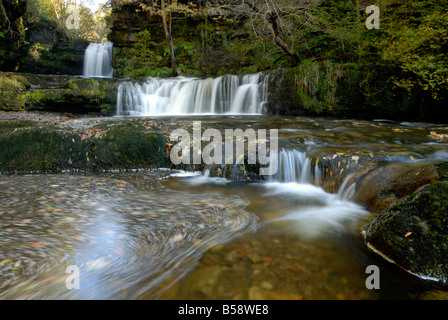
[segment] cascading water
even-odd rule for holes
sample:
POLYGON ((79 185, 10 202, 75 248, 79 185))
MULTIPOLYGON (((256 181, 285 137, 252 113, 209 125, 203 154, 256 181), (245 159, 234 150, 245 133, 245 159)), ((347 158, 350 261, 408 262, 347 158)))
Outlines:
POLYGON ((117 116, 124 116, 198 114, 263 114, 265 105, 267 101, 267 81, 268 77, 261 74, 252 74, 242 76, 228 75, 215 78, 202 79, 179 77, 170 79, 148 78, 144 83, 138 83, 134 81, 126 81, 119 84, 117 99, 117 116))
POLYGON ((350 201, 354 194, 356 185, 348 183, 351 177, 349 175, 343 182, 337 194, 331 194, 326 192, 319 186, 321 182, 321 169, 316 161, 313 167, 312 162, 305 152, 294 149, 283 149, 279 152, 278 159, 278 170, 276 174, 270 177, 268 183, 264 184, 268 190, 267 195, 276 197, 280 196, 284 197, 284 202, 292 202, 296 208, 282 216, 271 221, 278 222, 285 221, 291 225, 302 237, 309 238, 313 238, 330 231, 336 231, 344 229, 346 223, 350 221, 354 221, 361 215, 366 214, 366 211, 360 206, 350 201))
POLYGON ((317 162, 314 166, 314 171, 312 168, 312 160, 308 158, 305 152, 294 149, 287 149, 289 150, 282 149, 278 155, 278 168, 277 173, 269 177, 269 181, 274 182, 283 182, 290 183, 288 182, 306 183, 319 184, 321 176, 321 171, 317 162))
POLYGON ((113 43, 90 43, 85 52, 83 74, 86 77, 104 77, 109 78, 113 77, 113 69, 111 65, 111 62, 113 50, 113 43))

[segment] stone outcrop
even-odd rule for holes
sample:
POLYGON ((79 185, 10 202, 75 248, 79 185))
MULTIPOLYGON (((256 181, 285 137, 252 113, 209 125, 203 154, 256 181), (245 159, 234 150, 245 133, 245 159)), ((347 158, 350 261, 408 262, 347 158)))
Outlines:
POLYGON ((48 74, 59 75, 83 75, 84 52, 90 42, 86 40, 74 37, 51 21, 42 19, 39 23, 32 26, 28 29, 26 34, 27 42, 30 43, 30 48, 25 56, 20 63, 16 71, 26 73, 48 74))
POLYGON ((0 72, 0 110, 9 111, 37 110, 76 113, 100 113, 104 115, 109 115, 113 113, 115 105, 117 93, 117 80, 104 78, 86 78, 63 75, 44 75, 20 73, 4 73, 0 72))
POLYGON ((448 210, 446 205, 448 201, 448 163, 444 162, 435 166, 440 180, 434 183, 425 184, 414 192, 394 202, 375 219, 364 227, 362 232, 367 246, 377 254, 422 279, 444 286, 448 285, 448 210))
POLYGON ((124 170, 147 169, 169 167, 169 158, 165 152, 166 144, 166 139, 164 135, 159 133, 157 128, 150 128, 150 123, 129 120, 89 121, 74 122, 70 119, 56 119, 48 121, 40 121, 18 120, 0 121, 0 173, 25 173, 36 172, 55 173, 63 171, 78 172, 76 171, 92 172, 116 170, 124 170))

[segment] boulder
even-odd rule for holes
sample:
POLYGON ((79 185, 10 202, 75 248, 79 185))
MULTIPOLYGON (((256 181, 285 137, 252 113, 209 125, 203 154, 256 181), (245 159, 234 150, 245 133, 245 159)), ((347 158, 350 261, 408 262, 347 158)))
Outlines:
MULTIPOLYGON (((447 178, 442 172, 440 181, 422 186, 411 194, 394 202, 373 221, 363 227, 362 233, 367 246, 376 253, 419 278, 445 286, 448 285, 448 181, 443 181, 447 178)), ((445 171, 440 169, 446 168, 447 164, 439 165, 439 171, 445 171)))

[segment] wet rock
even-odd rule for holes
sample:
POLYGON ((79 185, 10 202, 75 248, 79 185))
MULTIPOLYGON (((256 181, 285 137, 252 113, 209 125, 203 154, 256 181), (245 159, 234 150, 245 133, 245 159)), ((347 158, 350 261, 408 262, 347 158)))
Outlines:
POLYGON ((224 245, 222 244, 217 244, 215 245, 211 248, 209 249, 211 253, 217 253, 221 251, 223 249, 224 245))
POLYGON ((267 110, 269 114, 301 115, 305 113, 305 111, 296 93, 297 89, 294 73, 292 70, 279 69, 268 72, 268 89, 269 105, 267 110))
POLYGON ((216 292, 216 288, 220 274, 224 271, 229 269, 226 267, 218 266, 207 266, 198 270, 194 272, 189 277, 187 282, 184 288, 188 288, 193 294, 199 297, 206 298, 210 299, 216 292))
POLYGON ((380 212, 386 208, 395 201, 412 193, 424 185, 438 181, 441 177, 442 171, 438 169, 439 164, 418 163, 404 166, 399 163, 376 168, 367 172, 362 176, 358 176, 357 183, 357 192, 354 200, 358 203, 367 207, 372 212, 380 212))
POLYGON ((225 252, 224 259, 225 261, 233 263, 234 262, 238 259, 237 256, 238 256, 238 252, 236 250, 232 250, 226 253, 225 252))
POLYGON ((418 299, 421 300, 448 300, 448 292, 444 291, 436 290, 432 290, 430 291, 426 291, 418 296, 418 299))
POLYGON ((0 172, 18 173, 35 172, 87 171, 102 171, 161 168, 170 166, 169 158, 165 152, 166 140, 164 136, 155 131, 147 130, 140 124, 129 121, 122 123, 112 122, 108 125, 100 124, 94 127, 85 124, 80 128, 65 127, 64 124, 56 123, 34 123, 30 121, 1 121, 0 126, 0 172))
POLYGON ((257 263, 261 261, 261 257, 257 254, 255 253, 251 253, 247 255, 248 259, 253 263, 257 263))
POLYGON ((267 298, 265 294, 262 289, 257 286, 254 286, 250 288, 248 292, 248 296, 249 300, 266 300, 267 298))
POLYGON ((440 181, 435 183, 423 186, 410 195, 396 201, 373 221, 365 226, 363 232, 367 246, 380 255, 420 278, 446 286, 448 281, 448 209, 446 205, 448 201, 448 181, 440 181))
POLYGON ((272 290, 274 288, 271 282, 267 281, 265 281, 261 283, 260 287, 265 290, 272 290))

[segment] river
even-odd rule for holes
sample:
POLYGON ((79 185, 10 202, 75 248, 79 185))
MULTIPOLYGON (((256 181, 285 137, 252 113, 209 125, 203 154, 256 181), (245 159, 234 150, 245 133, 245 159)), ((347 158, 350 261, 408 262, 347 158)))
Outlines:
MULTIPOLYGON (((300 117, 256 116, 236 116, 154 117, 154 121, 191 123, 200 120, 204 128, 278 129, 281 153, 295 164, 293 168, 282 161, 279 168, 286 179, 279 177, 265 181, 251 181, 237 182, 199 172, 170 171, 166 169, 125 172, 0 175, 0 299, 293 299, 419 299, 430 290, 409 275, 367 251, 360 237, 360 229, 370 216, 370 210, 356 201, 358 194, 370 188, 362 180, 344 185, 322 182, 330 176, 349 177, 356 163, 369 160, 375 170, 398 170, 405 167, 447 159, 447 143, 438 137, 447 130, 445 126, 416 123, 397 123, 385 120, 363 121, 300 117), (366 288, 366 267, 374 264, 380 268, 381 285, 379 290, 366 288), (77 286, 73 276, 73 266, 78 271, 77 286), (306 170, 300 170, 307 158, 309 162, 306 170)), ((70 120, 70 126, 81 126, 92 119, 70 120)))

